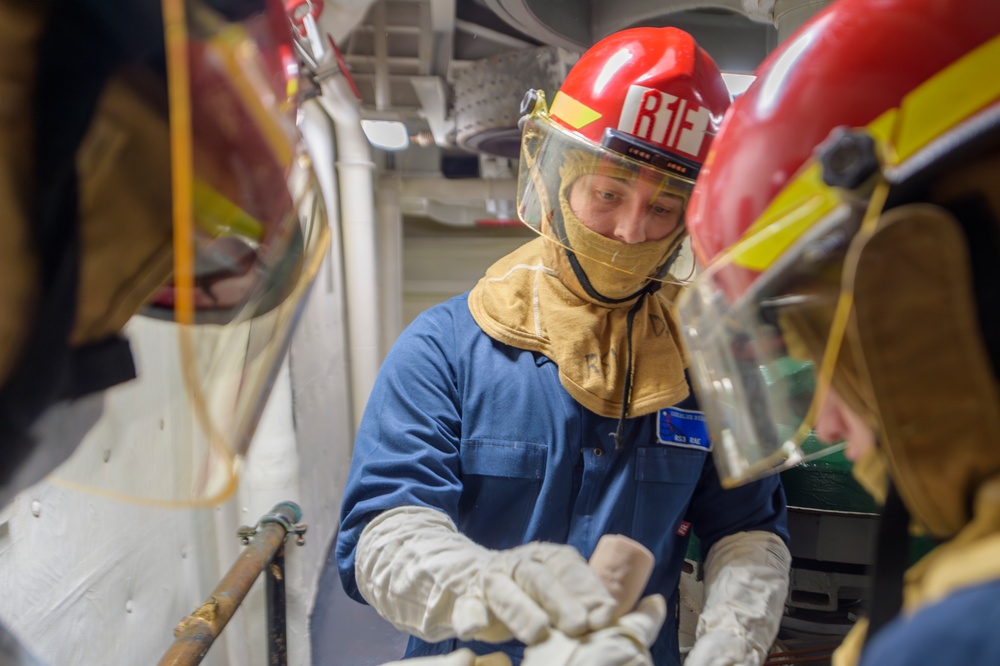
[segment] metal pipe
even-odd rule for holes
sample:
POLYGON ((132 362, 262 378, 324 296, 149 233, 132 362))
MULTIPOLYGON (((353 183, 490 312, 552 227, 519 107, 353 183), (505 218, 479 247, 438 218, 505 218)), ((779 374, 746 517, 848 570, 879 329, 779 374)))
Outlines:
POLYGON ((306 527, 297 524, 301 517, 301 509, 294 502, 283 502, 274 506, 271 511, 260 519, 256 528, 241 528, 239 534, 248 545, 206 601, 190 615, 184 618, 174 630, 175 640, 171 647, 159 662, 160 666, 190 666, 199 664, 242 602, 260 573, 273 562, 283 547, 287 535, 291 532, 298 534, 300 539, 306 527))

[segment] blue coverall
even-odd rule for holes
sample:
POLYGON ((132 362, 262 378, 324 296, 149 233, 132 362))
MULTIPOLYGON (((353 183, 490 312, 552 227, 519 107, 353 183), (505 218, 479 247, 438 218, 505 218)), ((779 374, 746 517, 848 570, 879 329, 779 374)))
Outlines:
MULTIPOLYGON (((545 356, 497 342, 480 329, 469 312, 466 293, 423 312, 400 336, 380 370, 360 425, 344 497, 335 554, 346 593, 362 603, 355 578, 355 556, 359 535, 371 519, 382 511, 405 505, 432 507, 448 514, 463 534, 487 548, 506 549, 535 540, 571 544, 586 558, 604 533, 624 534, 643 543, 657 558, 645 594, 662 593, 668 601, 668 618, 651 651, 657 666, 679 664, 677 625, 678 584, 691 526, 701 541, 703 555, 718 539, 747 529, 773 531, 787 541, 785 498, 777 476, 729 490, 722 490, 707 444, 704 422, 692 396, 672 409, 627 420, 623 451, 616 451, 613 439, 618 420, 599 416, 579 405, 562 387, 555 364, 545 356)), ((449 640, 432 645, 414 637, 409 640, 406 656, 443 654, 468 645, 479 654, 495 651, 498 646, 449 640)), ((514 641, 502 646, 516 664, 522 659, 523 645, 514 641)))
POLYGON ((864 648, 859 666, 910 666, 926 664, 958 664, 973 665, 1000 664, 1000 580, 994 580, 955 591, 939 601, 920 609, 911 616, 900 616, 886 625, 864 648))

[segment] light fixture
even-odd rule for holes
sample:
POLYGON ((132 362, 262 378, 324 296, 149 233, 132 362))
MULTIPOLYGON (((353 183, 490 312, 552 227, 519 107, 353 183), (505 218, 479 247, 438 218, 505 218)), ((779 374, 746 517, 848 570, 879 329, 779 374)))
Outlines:
POLYGON ((735 97, 743 93, 751 84, 755 80, 756 76, 751 74, 722 73, 722 77, 731 95, 735 97))
POLYGON ((361 123, 364 133, 373 147, 388 151, 398 151, 406 149, 409 144, 409 136, 405 124, 399 121, 361 119, 361 123))

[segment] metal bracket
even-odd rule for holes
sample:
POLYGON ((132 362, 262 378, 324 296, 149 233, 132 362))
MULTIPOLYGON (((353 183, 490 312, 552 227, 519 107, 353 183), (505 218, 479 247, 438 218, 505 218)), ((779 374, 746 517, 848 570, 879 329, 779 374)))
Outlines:
POLYGON ((271 523, 276 523, 282 526, 285 530, 287 534, 296 534, 296 544, 300 546, 305 544, 304 535, 308 529, 308 525, 304 523, 293 523, 282 511, 273 511, 260 518, 257 524, 252 527, 244 525, 238 528, 237 535, 240 540, 246 546, 264 524, 271 523))

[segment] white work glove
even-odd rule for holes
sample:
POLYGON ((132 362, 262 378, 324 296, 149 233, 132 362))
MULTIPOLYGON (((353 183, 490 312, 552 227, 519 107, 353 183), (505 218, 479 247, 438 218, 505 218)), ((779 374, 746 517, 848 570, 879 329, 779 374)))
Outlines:
POLYGON ((501 652, 496 652, 486 655, 479 656, 466 647, 446 655, 440 655, 390 662, 382 666, 511 666, 511 662, 508 656, 501 652))
POLYGON ((502 642, 515 638, 529 645, 543 639, 551 626, 572 637, 609 625, 617 603, 581 555, 572 546, 534 542, 503 551, 488 550, 459 533, 448 516, 438 510, 412 506, 393 509, 376 516, 363 531, 357 547, 355 570, 358 588, 365 600, 396 628, 434 643, 448 638, 502 642))
POLYGON ((705 604, 697 624, 695 644, 684 660, 684 666, 758 666, 764 662, 778 631, 788 590, 791 556, 784 542, 774 533, 763 531, 748 531, 727 536, 715 543, 709 551, 703 566, 705 587, 705 604))
POLYGON ((653 666, 649 648, 658 636, 666 616, 666 603, 662 595, 657 594, 643 598, 635 610, 620 617, 614 624, 581 637, 570 637, 558 631, 552 631, 546 640, 526 649, 522 666, 653 666))

